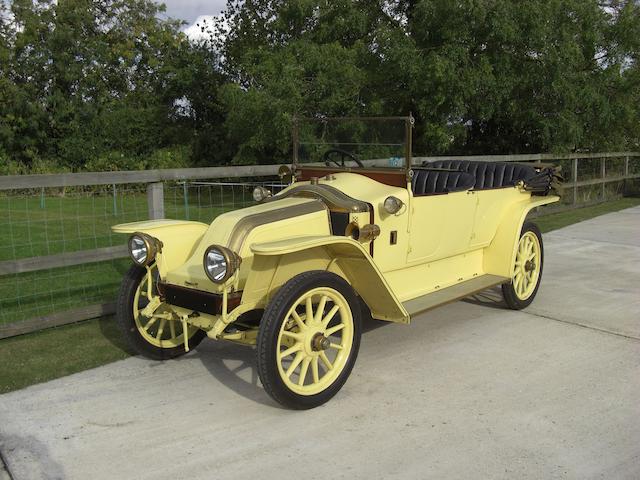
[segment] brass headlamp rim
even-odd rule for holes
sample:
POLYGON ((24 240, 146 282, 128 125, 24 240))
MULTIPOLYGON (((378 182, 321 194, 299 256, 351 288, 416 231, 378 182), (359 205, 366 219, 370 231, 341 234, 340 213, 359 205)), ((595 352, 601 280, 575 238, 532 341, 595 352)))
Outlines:
POLYGON ((128 243, 128 248, 129 256, 136 265, 141 266, 148 266, 154 262, 157 254, 161 249, 162 245, 160 241, 154 237, 142 232, 134 232, 129 236, 128 243), (144 262, 137 261, 133 255, 131 246, 131 242, 134 237, 140 238, 144 243, 147 251, 147 255, 144 262))
POLYGON ((240 265, 241 261, 241 257, 229 248, 217 244, 213 244, 206 248, 203 258, 203 267, 206 275, 213 283, 222 284, 226 282, 236 272, 240 265), (215 250, 222 254, 225 260, 227 267, 225 274, 220 280, 216 279, 210 276, 207 266, 207 260, 208 254, 213 250, 215 250))

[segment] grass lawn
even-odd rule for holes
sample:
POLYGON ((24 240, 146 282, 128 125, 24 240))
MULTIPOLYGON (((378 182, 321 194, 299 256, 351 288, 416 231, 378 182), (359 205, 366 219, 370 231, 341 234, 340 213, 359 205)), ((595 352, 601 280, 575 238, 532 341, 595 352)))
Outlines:
MULTIPOLYGON (((130 355, 124 346, 112 316, 7 339, 0 340, 0 394, 126 358, 130 355)), ((635 206, 640 205, 640 198, 625 198, 594 206, 538 217, 534 221, 546 232, 604 214, 635 206)), ((110 269, 102 270, 101 276, 103 284, 102 295, 108 296, 108 300, 112 299, 123 269, 127 267, 127 261, 108 262, 110 269)), ((70 275, 63 286, 66 292, 74 292, 70 298, 79 302, 86 298, 82 294, 88 280, 95 285, 95 271, 88 271, 83 274, 76 272, 70 275)), ((9 307, 6 297, 2 296, 2 288, 0 288, 0 308, 9 307)), ((209 215, 215 212, 191 210, 197 217, 209 215)), ((53 283, 43 281, 45 290, 52 288, 53 283)), ((52 295, 44 293, 34 295, 34 304, 38 303, 38 295, 52 295)), ((96 266, 83 268, 100 268, 101 263, 96 266)), ((0 315, 0 324, 4 319, 0 315)))
POLYGON ((628 197, 588 207, 553 214, 545 215, 535 218, 533 221, 537 223, 543 233, 547 232, 589 219, 605 214, 640 205, 640 197, 628 197))
MULTIPOLYGON (((147 197, 142 190, 120 188, 115 195, 109 190, 51 192, 44 199, 32 191, 12 196, 0 196, 0 262, 10 260, 87 250, 125 244, 125 235, 111 233, 111 225, 145 219, 147 214, 147 197)), ((114 297, 123 274, 130 267, 128 258, 80 265, 0 277, 0 325, 29 319, 86 305, 110 302, 114 297)), ((167 218, 188 219, 209 223, 221 213, 253 204, 250 186, 189 186, 186 204, 182 186, 167 185, 165 189, 165 214, 167 218)))

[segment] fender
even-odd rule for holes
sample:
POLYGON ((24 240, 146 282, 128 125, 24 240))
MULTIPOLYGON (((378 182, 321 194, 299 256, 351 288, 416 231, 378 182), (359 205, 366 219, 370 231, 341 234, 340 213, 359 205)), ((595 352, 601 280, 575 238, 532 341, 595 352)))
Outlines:
POLYGON ((200 222, 162 219, 121 224, 112 227, 112 232, 130 234, 137 232, 145 233, 161 241, 163 245, 162 249, 157 256, 157 264, 160 275, 163 279, 167 272, 185 263, 198 245, 200 240, 210 226, 200 222))
POLYGON ((537 207, 559 201, 560 196, 547 196, 545 197, 529 197, 523 202, 519 202, 513 205, 503 216, 492 241, 484 250, 483 261, 483 266, 485 273, 511 278, 512 276, 512 267, 515 261, 521 231, 527 216, 531 210, 537 207))
POLYGON ((374 318, 394 322, 409 323, 409 315, 361 243, 347 237, 335 236, 304 236, 279 241, 253 244, 251 248, 254 255, 253 271, 247 280, 242 299, 242 303, 248 302, 257 305, 265 306, 278 288, 295 275, 302 272, 312 270, 326 270, 338 274, 347 280, 368 306, 374 318))

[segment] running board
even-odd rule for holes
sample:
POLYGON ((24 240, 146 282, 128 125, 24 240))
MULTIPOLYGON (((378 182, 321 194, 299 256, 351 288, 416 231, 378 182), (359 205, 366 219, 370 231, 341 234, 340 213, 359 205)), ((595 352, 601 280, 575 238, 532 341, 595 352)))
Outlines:
POLYGON ((499 276, 486 274, 434 292, 403 302, 403 306, 411 316, 421 313, 434 308, 469 296, 489 288, 509 281, 508 278, 499 276))

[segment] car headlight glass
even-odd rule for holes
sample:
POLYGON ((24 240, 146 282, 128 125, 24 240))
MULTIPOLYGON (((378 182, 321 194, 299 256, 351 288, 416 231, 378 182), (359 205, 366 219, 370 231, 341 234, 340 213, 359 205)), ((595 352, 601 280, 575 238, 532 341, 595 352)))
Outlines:
POLYGON ((138 235, 132 235, 129 240, 129 248, 130 254, 134 262, 140 265, 145 265, 148 257, 148 248, 144 238, 138 235))
POLYGON ((387 213, 391 214, 395 214, 399 212, 403 208, 404 204, 398 197, 390 196, 385 199, 384 204, 384 208, 387 213))
POLYGON ((208 277, 215 283, 222 283, 232 276, 237 269, 240 263, 240 259, 233 251, 221 246, 213 245, 208 248, 205 253, 203 262, 205 271, 208 277))
POLYGON ((207 275, 214 281, 220 282, 226 276, 227 270, 227 263, 225 258, 223 254, 217 250, 213 249, 208 251, 205 262, 205 267, 207 271, 207 275))
POLYGON ((267 188, 261 186, 257 186, 253 191, 253 199, 258 203, 263 201, 271 196, 271 194, 270 190, 266 189, 267 188))
POLYGON ((130 256, 135 263, 142 266, 151 264, 155 259, 157 252, 161 250, 161 242, 153 237, 143 233, 137 232, 130 236, 128 244, 130 256))

